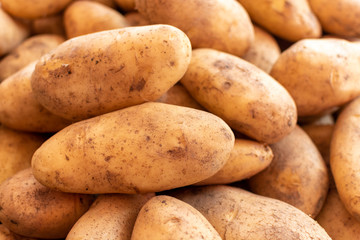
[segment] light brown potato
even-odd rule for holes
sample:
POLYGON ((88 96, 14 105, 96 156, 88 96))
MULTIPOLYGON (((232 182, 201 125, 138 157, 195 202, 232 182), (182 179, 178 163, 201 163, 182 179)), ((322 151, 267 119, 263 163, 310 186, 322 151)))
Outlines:
POLYGON ((311 10, 307 0, 283 0, 277 1, 259 0, 255 1, 251 0, 238 0, 248 12, 253 21, 263 27, 271 33, 279 37, 292 42, 307 38, 316 38, 320 37, 322 33, 320 24, 314 13, 311 10))
POLYGON ((148 101, 155 101, 160 97, 182 77, 188 66, 191 56, 191 43, 185 34, 177 28, 167 25, 153 25, 155 26, 132 27, 95 33, 82 36, 66 41, 49 54, 42 57, 35 69, 32 79, 32 88, 37 100, 47 109, 57 115, 70 120, 77 120, 84 119, 148 101))
POLYGON ((279 240, 331 240, 323 228, 312 219, 301 211, 286 203, 275 199, 260 196, 238 188, 220 185, 212 186, 185 188, 169 194, 189 204, 202 213, 218 232, 222 239, 231 240, 245 239, 250 240, 266 239, 279 240))
POLYGON ((35 153, 32 160, 33 171, 36 178, 43 184, 51 188, 67 192, 88 193, 134 193, 157 192, 196 183, 213 175, 222 168, 228 159, 234 144, 234 136, 228 125, 221 119, 210 113, 190 108, 155 102, 149 102, 110 113, 76 123, 62 130, 45 142, 35 153))
POLYGON ((66 39, 58 35, 42 34, 44 35, 38 35, 31 37, 27 39, 23 42, 0 61, 0 82, 18 71, 27 65, 36 60, 40 58, 40 57, 56 47, 60 44, 66 39))
POLYGON ((353 99, 360 94, 360 86, 358 83, 358 77, 360 74, 360 48, 355 47, 356 45, 345 40, 335 39, 309 39, 299 41, 282 53, 273 67, 270 73, 276 80, 286 88, 294 99, 296 104, 299 116, 308 116, 322 114, 353 99))
POLYGON ((30 167, 31 163, 31 159, 33 154, 40 146, 45 140, 45 137, 37 134, 30 133, 26 133, 13 130, 7 128, 0 124, 0 184, 8 178, 12 176, 18 172, 22 170, 30 167))
POLYGON ((28 168, 19 172, 15 175, 4 182, 0 185, 0 221, 8 228, 12 231, 20 235, 36 238, 64 238, 67 234, 75 222, 80 218, 82 214, 86 212, 93 200, 93 195, 72 194, 51 190, 40 184, 33 176, 31 168, 28 168))
POLYGON ((249 48, 245 54, 240 56, 245 60, 255 65, 264 71, 269 73, 273 65, 279 57, 281 52, 278 44, 274 37, 264 30, 259 27, 254 26, 254 30, 255 36, 254 41, 249 48))
POLYGON ((61 36, 65 36, 65 30, 63 20, 63 14, 61 13, 62 14, 58 14, 45 17, 39 18, 32 20, 30 24, 31 28, 31 32, 34 34, 56 34, 61 36))
POLYGON ((64 13, 64 23, 67 37, 72 38, 83 35, 96 32, 126 27, 130 26, 129 24, 123 15, 117 11, 107 6, 97 2, 91 1, 76 1, 67 7, 64 13))
POLYGON ((143 15, 153 23, 163 23, 172 25, 184 31, 188 36, 192 44, 193 48, 211 48, 230 53, 239 56, 243 55, 250 46, 254 39, 254 32, 252 24, 247 13, 241 5, 235 0, 215 0, 211 1, 205 0, 188 1, 170 0, 165 1, 155 0, 135 0, 136 9, 143 15))
POLYGON ((193 51, 191 62, 185 75, 180 81, 193 97, 203 106, 208 110, 222 118, 234 129, 249 136, 261 142, 270 143, 276 142, 291 132, 296 125, 297 117, 295 103, 287 91, 276 81, 267 74, 255 66, 238 57, 222 52, 211 49, 197 49, 193 51))
POLYGON ((288 203, 301 210, 314 219, 320 211, 326 197, 329 187, 329 178, 326 165, 318 150, 310 138, 300 127, 296 127, 291 133, 278 142, 271 145, 274 156, 274 158, 269 167, 260 173, 250 178, 249 183, 251 191, 257 194, 281 200, 288 203))
POLYGON ((151 24, 149 20, 144 17, 143 15, 138 12, 137 12, 133 11, 135 12, 130 12, 125 14, 124 16, 129 24, 132 26, 140 26, 149 25, 151 24))
POLYGON ((207 179, 195 184, 196 185, 224 184, 230 183, 243 180, 253 176, 266 168, 271 162, 274 156, 271 149, 268 145, 249 140, 235 139, 234 147, 230 154, 230 156, 223 168, 219 170, 216 174, 207 179))
POLYGON ((31 76, 35 69, 36 61, 27 66, 3 81, 0 85, 0 122, 4 125, 10 128, 22 131, 35 132, 56 132, 71 124, 71 122, 51 113, 46 109, 36 100, 31 87, 31 76))
POLYGON ((136 10, 135 9, 135 0, 115 0, 116 4, 123 10, 127 12, 132 11, 136 10))
POLYGON ((151 198, 155 196, 154 192, 142 195, 137 195, 109 194, 99 195, 88 211, 78 220, 67 235, 66 240, 90 239, 125 240, 130 240, 133 227, 138 214, 142 206, 151 198))
POLYGON ((163 195, 154 197, 147 202, 142 208, 136 220, 132 235, 131 240, 159 240, 182 239, 198 239, 221 240, 221 238, 214 228, 199 211, 188 204, 173 197, 163 195))
POLYGON ((360 222, 350 215, 343 205, 336 190, 337 189, 332 189, 328 194, 326 201, 320 213, 316 219, 319 224, 326 230, 330 237, 334 240, 355 240, 359 239, 360 233, 360 222))

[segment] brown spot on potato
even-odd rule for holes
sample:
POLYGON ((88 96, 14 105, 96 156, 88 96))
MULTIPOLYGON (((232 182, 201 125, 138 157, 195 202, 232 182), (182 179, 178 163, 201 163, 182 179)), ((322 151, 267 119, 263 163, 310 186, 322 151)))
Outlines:
POLYGON ((107 162, 109 162, 111 159, 112 158, 115 156, 107 156, 103 159, 107 162))
POLYGON ((234 67, 234 66, 232 62, 233 61, 231 61, 224 59, 222 60, 218 60, 213 63, 213 66, 221 70, 228 69, 226 70, 231 69, 234 67))
POLYGON ((184 149, 180 147, 174 147, 176 148, 167 151, 168 154, 171 155, 172 158, 181 158, 186 156, 186 149, 184 149))
POLYGON ((144 87, 146 82, 144 78, 142 78, 138 81, 133 81, 131 86, 130 87, 130 92, 137 90, 135 91, 141 91, 144 87))
POLYGON ((223 128, 221 128, 221 132, 222 131, 224 135, 227 140, 231 140, 234 138, 232 136, 227 129, 223 128))
POLYGON ((66 155, 65 154, 65 158, 68 162, 69 161, 69 157, 66 155))
POLYGON ((10 222, 13 224, 18 225, 18 223, 14 220, 10 219, 10 222))
POLYGON ((51 75, 56 78, 60 78, 65 77, 71 74, 72 72, 69 64, 63 64, 58 68, 53 70, 49 70, 49 75, 51 75))
POLYGON ((231 82, 227 81, 223 83, 223 87, 226 91, 228 89, 232 86, 231 82))

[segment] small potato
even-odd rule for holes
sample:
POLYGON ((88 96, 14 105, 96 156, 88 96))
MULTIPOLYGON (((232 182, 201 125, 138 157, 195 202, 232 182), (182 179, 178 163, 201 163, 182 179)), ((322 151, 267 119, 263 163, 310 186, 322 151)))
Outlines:
POLYGON ((169 24, 179 28, 187 34, 192 44, 193 48, 211 48, 230 53, 234 55, 240 56, 244 54, 250 46, 254 39, 254 30, 248 14, 240 4, 235 0, 229 0, 225 1, 221 0, 202 0, 190 1, 168 0, 164 1, 156 0, 135 0, 135 4, 136 8, 139 12, 153 23, 158 23, 169 24))
POLYGON ((63 14, 61 13, 62 14, 58 14, 45 17, 39 18, 32 20, 30 24, 31 28, 31 32, 34 34, 56 34, 61 36, 65 36, 65 29, 63 21, 63 14))
POLYGON ((31 168, 18 172, 18 173, 4 182, 0 186, 0 221, 8 228, 15 233, 25 236, 35 238, 64 238, 67 234, 75 222, 87 211, 93 200, 93 195, 70 194, 51 190, 40 184, 33 176, 31 168))
POLYGON ((64 23, 67 37, 72 38, 83 35, 96 32, 126 27, 130 25, 122 14, 115 10, 103 4, 92 1, 76 1, 66 8, 64 15, 64 23))
POLYGON ((132 235, 131 240, 159 240, 182 239, 192 239, 221 240, 221 238, 214 228, 199 211, 188 204, 173 197, 163 195, 154 197, 147 202, 142 208, 136 220, 132 235))
POLYGON ((138 12, 128 12, 130 13, 126 13, 124 16, 129 24, 131 25, 129 26, 140 26, 149 25, 151 24, 149 20, 144 17, 143 15, 138 12))
POLYGON ((185 75, 180 81, 193 97, 198 102, 208 110, 225 120, 232 128, 258 141, 268 143, 276 142, 291 132, 296 124, 297 116, 295 103, 289 94, 277 81, 255 66, 238 57, 226 53, 211 49, 197 49, 193 51, 191 62, 185 75))
POLYGON ((115 0, 116 4, 123 10, 127 12, 132 11, 136 10, 135 9, 135 0, 115 0))
POLYGON ((51 54, 47 54, 40 59, 32 76, 32 88, 37 100, 47 109, 57 115, 70 120, 79 120, 84 119, 148 101, 155 101, 177 82, 184 74, 190 62, 191 54, 191 45, 187 36, 177 28, 167 25, 152 25, 154 26, 132 27, 105 31, 86 35, 71 39, 58 46, 51 54))

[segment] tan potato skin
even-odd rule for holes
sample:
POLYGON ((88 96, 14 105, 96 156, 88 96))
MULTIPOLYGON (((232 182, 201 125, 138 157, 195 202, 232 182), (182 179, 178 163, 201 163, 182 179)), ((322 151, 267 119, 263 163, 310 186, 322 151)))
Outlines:
POLYGON ((88 211, 78 220, 67 235, 66 240, 90 239, 125 240, 130 240, 133 227, 138 214, 142 206, 151 198, 155 196, 154 192, 146 194, 140 195, 109 194, 99 195, 88 211))
POLYGON ((207 179, 195 184, 196 185, 224 184, 226 184, 238 181, 249 178, 263 170, 270 164, 274 156, 271 149, 268 145, 259 143, 255 141, 240 139, 235 139, 234 147, 230 154, 230 156, 223 168, 219 170, 216 174, 207 179))
POLYGON ((5 57, 0 61, 0 82, 18 71, 27 65, 36 60, 40 58, 40 57, 56 47, 66 39, 58 35, 44 34, 42 35, 38 35, 28 38, 17 47, 5 57))
POLYGON ((3 81, 0 85, 0 122, 4 125, 10 128, 22 131, 35 132, 56 132, 71 124, 71 122, 51 113, 46 109, 36 100, 31 87, 31 76, 35 69, 36 61, 27 66, 3 81))
POLYGON ((62 14, 58 14, 45 17, 39 18, 32 20, 30 24, 31 32, 34 34, 56 34, 64 37, 66 36, 65 31, 63 20, 63 14, 61 13, 62 14))
POLYGON ((55 50, 41 58, 35 69, 32 79, 32 88, 37 100, 46 108, 55 114, 70 120, 79 120, 84 119, 148 101, 155 101, 179 80, 187 69, 191 56, 191 43, 185 34, 177 28, 167 25, 153 25, 155 26, 132 27, 105 31, 86 35, 71 39, 58 46, 55 50))
POLYGON ((218 232, 222 239, 231 240, 245 239, 252 240, 264 239, 281 240, 287 239, 288 240, 332 240, 320 225, 301 211, 286 203, 275 199, 259 196, 239 188, 222 185, 187 188, 170 193, 169 194, 189 204, 202 213, 218 232))
POLYGON ((130 11, 134 11, 135 9, 135 0, 114 0, 117 5, 123 10, 127 12, 130 11))
POLYGON ((251 0, 238 0, 243 6, 249 14, 253 21, 263 27, 271 33, 279 37, 292 42, 307 38, 316 38, 320 37, 322 33, 320 24, 314 13, 311 10, 307 0, 276 0, 271 1, 265 0, 259 0, 255 1, 251 0))
POLYGON ((97 2, 91 1, 76 1, 66 8, 64 15, 64 23, 66 34, 68 38, 72 38, 83 35, 96 32, 126 27, 130 26, 127 21, 123 15, 119 12, 109 7, 97 2))
POLYGON ((45 142, 35 153, 32 160, 32 165, 35 177, 43 184, 49 187, 67 192, 88 193, 134 193, 157 192, 196 183, 213 175, 222 168, 228 159, 234 144, 234 136, 231 130, 224 121, 212 114, 199 110, 162 103, 149 102, 110 113, 76 123, 62 130, 45 142))
POLYGON ((193 48, 211 48, 230 53, 239 56, 243 55, 250 46, 254 39, 254 30, 252 24, 248 15, 244 8, 235 0, 229 0, 225 1, 219 0, 196 0, 183 2, 178 0, 168 0, 164 1, 158 0, 135 0, 135 4, 136 8, 139 12, 153 23, 164 23, 172 25, 182 30, 187 34, 191 41, 193 48))
POLYGON ((221 240, 221 238, 214 228, 199 211, 188 204, 173 197, 163 195, 154 197, 147 202, 142 208, 136 220, 132 235, 131 240, 142 240, 146 239, 151 240, 191 239, 198 239, 221 240))
POLYGON ((297 120, 297 116, 295 104, 288 92, 276 81, 267 74, 255 66, 238 57, 222 52, 211 49, 197 49, 193 51, 191 62, 185 75, 180 81, 193 97, 203 106, 208 110, 225 120, 232 128, 253 138, 261 142, 270 143, 276 142, 291 132, 295 125, 297 120))
POLYGON ((93 195, 70 194, 52 190, 40 184, 33 176, 31 168, 18 172, 18 173, 4 182, 0 186, 0 221, 8 228, 12 231, 20 235, 36 238, 64 238, 67 234, 73 225, 83 213, 85 213, 90 206, 93 200, 93 195))
POLYGON ((143 15, 138 12, 128 12, 130 13, 126 13, 124 16, 129 24, 132 26, 140 26, 149 25, 151 24, 149 20, 144 17, 143 15))
POLYGON ((356 45, 345 40, 335 39, 308 39, 299 41, 282 53, 273 67, 270 73, 276 80, 286 88, 294 99, 296 104, 299 116, 308 116, 321 114, 345 103, 353 99, 360 94, 360 88, 358 82, 358 77, 360 74, 360 49, 356 48, 356 45))

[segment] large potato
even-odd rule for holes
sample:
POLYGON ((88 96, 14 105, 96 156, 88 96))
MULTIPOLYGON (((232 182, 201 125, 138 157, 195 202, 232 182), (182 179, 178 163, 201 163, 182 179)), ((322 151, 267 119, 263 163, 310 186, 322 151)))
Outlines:
POLYGON ((55 114, 71 120, 83 119, 148 101, 156 100, 178 81, 186 71, 191 57, 191 45, 189 40, 183 32, 174 27, 167 25, 153 25, 155 26, 132 27, 115 30, 110 30, 86 35, 71 39, 58 46, 55 50, 41 58, 35 69, 32 79, 32 87, 37 100, 46 108, 55 114))
POLYGON ((234 144, 234 136, 231 130, 225 122, 211 113, 190 108, 155 102, 150 102, 109 113, 76 123, 62 130, 45 142, 35 153, 32 160, 33 171, 36 178, 45 185, 51 188, 67 192, 88 193, 131 193, 156 192, 196 183, 213 175, 222 168, 228 159, 234 144))
POLYGON ((191 62, 188 69, 181 82, 194 98, 209 111, 217 115, 226 121, 232 128, 245 134, 259 141, 269 143, 276 142, 291 132, 295 126, 297 119, 295 103, 289 94, 277 81, 255 66, 238 57, 226 53, 211 49, 197 49, 193 51, 191 62))
POLYGON ((239 56, 243 55, 250 46, 254 39, 254 31, 249 16, 242 6, 235 0, 229 0, 225 1, 221 0, 188 0, 184 1, 174 0, 168 0, 164 1, 158 0, 135 0, 136 9, 153 23, 163 23, 175 26, 184 31, 189 37, 194 48, 211 48, 230 53, 239 56))

